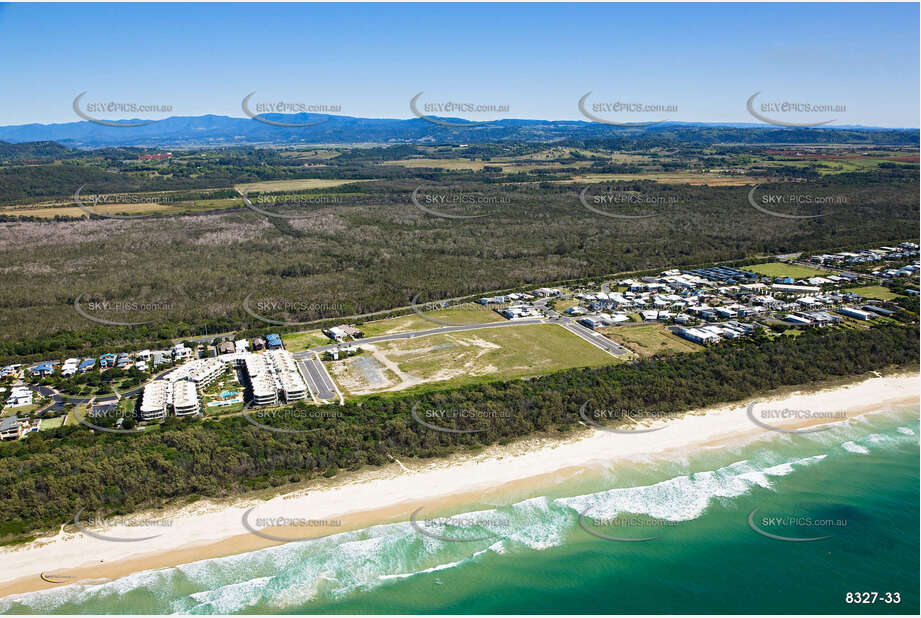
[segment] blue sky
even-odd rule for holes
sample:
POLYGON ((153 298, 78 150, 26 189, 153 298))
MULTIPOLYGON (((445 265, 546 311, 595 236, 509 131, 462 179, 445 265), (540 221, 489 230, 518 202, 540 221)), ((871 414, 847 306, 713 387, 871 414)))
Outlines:
POLYGON ((218 114, 242 117, 241 98, 256 90, 254 100, 340 105, 342 115, 408 119, 410 97, 425 90, 425 100, 508 105, 507 114, 454 114, 474 119, 513 118, 582 119, 576 103, 588 90, 594 92, 590 101, 620 101, 677 106, 669 120, 717 122, 758 122, 746 112, 745 101, 758 90, 766 100, 846 105, 846 113, 832 114, 838 124, 919 127, 919 4, 419 4, 10 4, 0 6, 0 76, 5 96, 0 113, 0 125, 79 121, 71 107, 75 95, 88 90, 87 100, 172 105, 172 115, 218 114))

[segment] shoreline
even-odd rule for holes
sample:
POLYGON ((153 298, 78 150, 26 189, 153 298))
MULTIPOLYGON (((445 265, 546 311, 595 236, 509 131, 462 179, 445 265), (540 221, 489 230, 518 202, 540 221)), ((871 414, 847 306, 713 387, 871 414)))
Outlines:
MULTIPOLYGON (((258 550, 284 544, 247 531, 246 522, 265 536, 299 540, 326 536, 379 524, 405 522, 416 509, 425 508, 419 518, 447 513, 466 505, 488 503, 491 495, 508 497, 510 491, 525 494, 613 463, 641 461, 677 452, 755 441, 773 432, 750 421, 745 409, 754 402, 845 414, 849 419, 895 405, 918 403, 921 374, 910 372, 885 376, 839 379, 810 387, 774 392, 737 403, 683 413, 680 418, 645 424, 662 431, 628 434, 594 430, 556 440, 547 437, 525 438, 506 446, 490 446, 476 453, 459 454, 445 459, 413 461, 408 468, 400 462, 347 475, 344 480, 310 486, 266 499, 247 497, 220 502, 200 501, 185 507, 140 513, 124 518, 143 523, 145 518, 167 524, 154 529, 127 524, 103 528, 87 527, 91 534, 64 531, 14 547, 0 548, 0 598, 75 583, 97 583, 135 573, 258 550), (160 534, 159 540, 134 540, 160 534), (41 579, 42 572, 56 584, 41 579)), ((770 421, 784 429, 800 429, 829 422, 819 419, 770 421)))

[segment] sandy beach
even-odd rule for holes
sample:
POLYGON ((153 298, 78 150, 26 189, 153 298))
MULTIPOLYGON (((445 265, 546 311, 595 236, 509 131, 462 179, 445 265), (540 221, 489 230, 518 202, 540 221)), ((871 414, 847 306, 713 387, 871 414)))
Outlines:
POLYGON ((285 542, 271 537, 294 540, 324 536, 375 524, 405 521, 419 508, 425 508, 418 517, 445 513, 466 504, 488 501, 488 495, 548 485, 588 469, 599 469, 619 461, 635 461, 701 448, 753 441, 773 432, 763 424, 785 429, 801 429, 896 406, 918 404, 921 375, 915 373, 862 378, 813 391, 793 391, 769 394, 741 403, 689 413, 678 418, 643 424, 630 429, 658 429, 641 433, 616 433, 593 429, 564 440, 530 439, 444 460, 400 462, 351 474, 343 481, 328 482, 269 499, 244 499, 223 503, 201 501, 179 509, 140 513, 114 525, 101 526, 81 521, 82 530, 71 524, 56 535, 0 550, 0 597, 89 580, 113 579, 138 571, 166 567, 269 547, 285 542), (815 413, 811 418, 775 416, 759 425, 746 412, 751 404, 754 411, 778 410, 808 410, 815 413))

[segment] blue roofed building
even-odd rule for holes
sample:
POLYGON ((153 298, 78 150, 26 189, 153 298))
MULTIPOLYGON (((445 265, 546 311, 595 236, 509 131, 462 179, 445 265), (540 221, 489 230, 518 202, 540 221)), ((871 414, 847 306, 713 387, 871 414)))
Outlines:
POLYGON ((46 362, 35 366, 30 369, 30 372, 33 377, 43 377, 52 375, 54 372, 54 366, 51 362, 46 362))

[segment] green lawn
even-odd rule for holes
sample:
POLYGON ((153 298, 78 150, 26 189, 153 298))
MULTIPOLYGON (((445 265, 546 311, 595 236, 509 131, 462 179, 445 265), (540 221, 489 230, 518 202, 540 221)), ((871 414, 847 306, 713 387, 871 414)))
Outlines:
POLYGON ((61 416, 49 419, 42 419, 40 427, 41 430, 48 430, 57 428, 63 426, 66 419, 66 414, 61 416))
POLYGON ((203 402, 201 410, 205 416, 220 416, 238 413, 242 411, 246 403, 236 403, 226 406, 208 406, 207 402, 203 402))
POLYGON ((855 293, 865 298, 884 300, 890 300, 898 297, 899 296, 886 287, 880 286, 867 286, 847 289, 846 291, 855 293))
POLYGON ((645 325, 610 327, 602 331, 612 339, 644 357, 660 352, 694 352, 702 350, 701 346, 674 335, 664 324, 643 324, 645 325))
POLYGON ((741 269, 757 273, 771 277, 791 277, 795 279, 802 279, 830 274, 829 272, 821 269, 776 262, 755 265, 742 267, 741 269))
POLYGON ((21 417, 30 416, 37 411, 47 406, 51 402, 43 397, 40 398, 37 394, 33 394, 33 404, 27 406, 9 407, 3 408, 1 416, 10 416, 14 414, 21 417))
POLYGON ((134 396, 132 397, 126 397, 119 400, 118 405, 118 409, 126 416, 133 414, 137 406, 138 396, 134 396))
POLYGON ((309 331, 282 335, 282 339, 285 347, 289 352, 294 353, 300 352, 315 347, 331 343, 331 340, 322 333, 320 329, 309 331))

